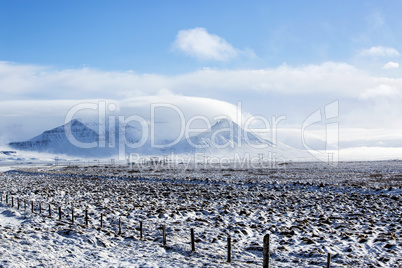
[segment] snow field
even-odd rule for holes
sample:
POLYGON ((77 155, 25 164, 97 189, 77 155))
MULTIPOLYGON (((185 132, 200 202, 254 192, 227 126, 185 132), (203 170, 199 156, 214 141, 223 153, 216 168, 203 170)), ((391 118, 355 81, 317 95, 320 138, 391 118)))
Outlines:
POLYGON ((88 265, 144 267, 211 266, 260 267, 262 263, 262 238, 267 233, 271 233, 271 267, 323 267, 326 263, 326 253, 332 253, 331 267, 398 267, 402 266, 401 241, 401 185, 402 163, 397 162, 382 162, 342 163, 337 168, 313 163, 292 163, 277 169, 264 168, 256 169, 212 168, 194 167, 190 169, 138 169, 116 166, 35 168, 1 174, 0 181, 3 203, 1 215, 13 215, 1 217, 1 242, 4 247, 0 260, 4 266, 18 266, 24 263, 18 260, 29 260, 33 263, 48 265, 84 266, 88 265), (35 213, 16 209, 4 204, 5 194, 35 202, 35 213), (227 234, 232 238, 232 264, 226 264, 226 244, 227 234), (195 230, 196 251, 191 254, 190 237, 190 228, 195 230), (166 225, 167 237, 167 247, 162 247, 162 225, 166 225), (5 217, 16 219, 17 223, 3 228, 5 217), (143 221, 144 239, 139 239, 139 221, 143 221), (60 205, 63 209, 63 220, 58 222, 57 209, 60 205), (52 218, 46 217, 48 203, 54 208, 52 218), (88 208, 89 226, 85 226, 84 210, 88 208), (71 209, 74 205, 75 223, 71 225, 71 209), (103 230, 99 230, 101 212, 104 216, 103 230), (122 224, 122 235, 118 235, 118 218, 122 224), (42 215, 38 215, 38 202, 42 202, 42 215))

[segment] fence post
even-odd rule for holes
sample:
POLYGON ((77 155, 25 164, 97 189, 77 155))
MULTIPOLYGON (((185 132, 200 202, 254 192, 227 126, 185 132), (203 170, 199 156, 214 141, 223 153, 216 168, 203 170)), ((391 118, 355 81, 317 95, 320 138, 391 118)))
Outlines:
POLYGON ((327 268, 330 268, 331 256, 331 254, 329 253, 327 253, 327 268))
POLYGON ((61 207, 58 208, 59 212, 59 221, 61 221, 62 213, 61 207))
POLYGON ((72 205, 72 218, 71 219, 73 225, 74 223, 74 208, 72 205))
POLYGON ((141 220, 140 222, 140 238, 142 241, 143 237, 143 224, 141 220))
POLYGON ((39 214, 41 214, 41 202, 39 202, 39 214))
POLYGON ((20 205, 19 198, 17 198, 17 209, 19 210, 20 209, 20 205))
POLYGON ((24 211, 26 211, 26 199, 24 199, 24 211))
POLYGON ((34 213, 34 203, 35 202, 31 201, 31 212, 34 213))
POLYGON ((191 228, 191 251, 194 252, 195 250, 195 245, 194 234, 194 230, 195 229, 191 228))
POLYGON ((121 218, 119 218, 119 226, 118 235, 121 235, 121 218))
POLYGON ((0 193, 0 202, 3 202, 2 197, 2 193, 0 193))
POLYGON ((8 204, 8 194, 6 194, 6 204, 8 204))
POLYGON ((227 262, 230 263, 231 261, 231 239, 230 235, 228 235, 227 240, 227 262))
POLYGON ((51 207, 50 202, 48 205, 49 217, 51 217, 51 207))
POLYGON ((269 268, 270 256, 270 234, 266 234, 263 239, 263 245, 264 243, 263 252, 263 268, 269 268))
POLYGON ((88 225, 88 211, 86 207, 85 212, 85 223, 87 227, 88 225))
POLYGON ((101 220, 100 227, 102 230, 103 226, 103 213, 101 213, 101 218, 100 222, 101 220))
POLYGON ((14 197, 12 195, 11 202, 11 207, 15 206, 14 205, 14 197))
POLYGON ((166 246, 166 229, 165 225, 162 226, 162 230, 163 234, 162 232, 163 240, 163 246, 166 246))

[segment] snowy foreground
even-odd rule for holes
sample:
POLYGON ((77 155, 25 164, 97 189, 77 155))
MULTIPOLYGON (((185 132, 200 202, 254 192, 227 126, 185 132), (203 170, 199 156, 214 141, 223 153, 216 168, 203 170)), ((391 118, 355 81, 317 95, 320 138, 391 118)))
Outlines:
POLYGON ((41 266, 64 267, 68 266, 137 267, 261 267, 263 258, 263 235, 271 233, 271 267, 324 267, 326 263, 326 253, 331 253, 331 267, 402 267, 402 186, 402 161, 340 163, 335 167, 317 163, 287 163, 274 168, 256 167, 249 169, 242 167, 194 166, 185 168, 180 166, 148 166, 144 167, 110 166, 81 167, 77 166, 50 166, 14 169, 0 174, 1 203, 0 208, 0 266, 41 266), (232 241, 232 263, 226 263, 228 234, 232 241), (196 251, 191 253, 190 228, 194 228, 196 251), (162 225, 166 226, 167 246, 162 245, 162 225), (143 240, 139 232, 140 221, 143 225, 143 240), (88 227, 85 221, 85 208, 88 212, 88 227), (59 221, 59 206, 62 210, 62 219, 59 221), (100 228, 102 212, 104 228, 100 228), (72 207, 74 207, 74 224, 72 220, 72 207), (119 235, 119 218, 121 223, 121 234, 119 235), (49 203, 52 212, 49 218, 49 203))

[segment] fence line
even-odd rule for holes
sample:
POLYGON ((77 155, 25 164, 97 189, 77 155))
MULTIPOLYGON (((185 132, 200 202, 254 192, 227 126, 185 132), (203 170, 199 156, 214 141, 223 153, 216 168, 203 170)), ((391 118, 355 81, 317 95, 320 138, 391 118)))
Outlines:
MULTIPOLYGON (((263 268, 270 268, 270 234, 266 234, 263 238, 263 268)), ((231 237, 229 234, 227 237, 227 262, 231 264, 232 258, 232 246, 231 237)), ((195 252, 195 246, 194 229, 190 227, 190 236, 191 252, 195 252)), ((162 225, 162 246, 165 247, 167 246, 167 240, 166 225, 162 225)), ((89 225, 88 206, 86 206, 84 210, 84 217, 85 225, 88 229, 89 225)), ((71 209, 71 225, 75 224, 74 218, 78 216, 74 212, 74 207, 72 204, 71 209)), ((139 230, 140 240, 143 240, 143 222, 139 220, 139 230)), ((122 224, 120 216, 118 222, 117 229, 118 227, 117 235, 122 235, 122 224)), ((63 211, 61 205, 58 208, 58 220, 62 222, 63 211)), ((326 263, 326 267, 330 268, 331 258, 331 254, 327 253, 326 263)), ((100 230, 104 229, 103 218, 104 214, 102 212, 100 215, 100 230)), ((48 203, 48 217, 52 219, 51 204, 52 203, 48 203)), ((34 203, 31 199, 31 213, 35 215, 34 203)), ((45 216, 42 213, 41 201, 38 201, 39 207, 39 215, 45 216)), ((17 209, 20 210, 20 199, 21 198, 17 197, 17 209)), ((14 208, 14 196, 11 196, 11 207, 14 208)), ((0 193, 0 203, 3 203, 3 193, 0 193)), ((24 200, 24 211, 26 211, 26 207, 27 199, 21 199, 24 200)), ((9 205, 8 200, 8 194, 6 194, 6 205, 9 205)))

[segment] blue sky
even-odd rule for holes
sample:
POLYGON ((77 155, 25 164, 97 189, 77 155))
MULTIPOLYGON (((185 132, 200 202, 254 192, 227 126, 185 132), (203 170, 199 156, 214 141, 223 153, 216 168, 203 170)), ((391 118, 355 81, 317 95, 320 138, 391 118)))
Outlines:
POLYGON ((44 100, 124 99, 142 96, 178 95, 213 98, 235 104, 240 100, 247 113, 266 115, 287 115, 286 126, 298 128, 312 112, 334 101, 339 101, 339 120, 342 128, 384 129, 384 134, 391 129, 402 130, 401 114, 402 88, 401 68, 402 36, 401 1, 192 1, 23 1, 0 0, 0 106, 7 107, 9 115, 2 115, 3 122, 10 122, 12 116, 22 115, 20 110, 11 111, 14 101, 31 101, 32 111, 37 110, 44 100))
POLYGON ((139 73, 178 74, 206 67, 238 69, 276 67, 285 62, 290 65, 317 64, 327 61, 352 61, 358 51, 375 46, 394 47, 400 50, 402 36, 398 33, 402 27, 399 11, 402 10, 402 3, 398 1, 192 1, 24 1, 13 1, 1 0, 0 5, 0 59, 4 61, 52 66, 60 68, 78 68, 84 66, 104 70, 133 70, 139 73), (224 39, 236 49, 249 51, 252 55, 244 55, 227 61, 199 60, 185 55, 171 47, 179 30, 192 29, 198 27, 205 28, 210 34, 214 34, 224 39))

